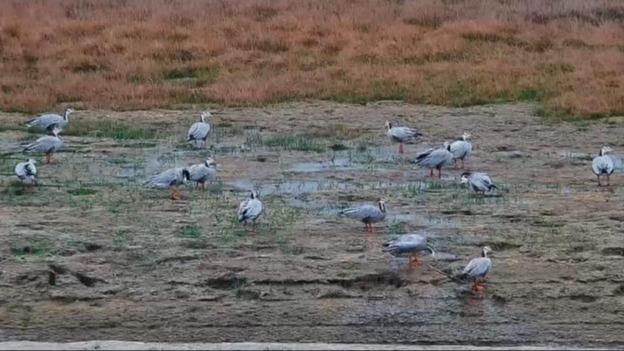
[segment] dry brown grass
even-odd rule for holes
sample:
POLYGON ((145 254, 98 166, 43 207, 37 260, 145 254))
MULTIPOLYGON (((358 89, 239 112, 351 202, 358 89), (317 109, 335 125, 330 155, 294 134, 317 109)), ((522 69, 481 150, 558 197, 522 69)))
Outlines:
POLYGON ((316 98, 356 102, 380 99, 401 99, 411 102, 451 105, 465 105, 504 101, 541 100, 544 112, 551 115, 599 116, 624 114, 624 5, 620 1, 546 0, 441 0, 342 0, 214 0, 50 0, 5 0, 0 3, 0 109, 32 111, 48 109, 65 102, 95 108, 127 109, 165 107, 180 103, 262 104, 293 99, 316 98))

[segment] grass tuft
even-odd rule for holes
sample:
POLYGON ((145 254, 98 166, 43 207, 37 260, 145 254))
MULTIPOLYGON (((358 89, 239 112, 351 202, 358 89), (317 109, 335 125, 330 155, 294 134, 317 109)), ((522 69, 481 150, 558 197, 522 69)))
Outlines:
POLYGON ((95 121, 89 120, 73 120, 63 132, 64 135, 79 136, 87 136, 111 138, 118 140, 154 139, 159 137, 158 131, 150 128, 134 127, 122 122, 111 120, 99 120, 95 121))

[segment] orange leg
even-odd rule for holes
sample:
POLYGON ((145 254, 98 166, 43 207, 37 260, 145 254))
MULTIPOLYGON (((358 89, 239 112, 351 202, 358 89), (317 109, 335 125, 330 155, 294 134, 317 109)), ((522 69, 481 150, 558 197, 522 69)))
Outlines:
POLYGON ((404 147, 403 143, 400 143, 399 146, 399 154, 404 154, 404 147))
POLYGON ((461 159, 461 169, 464 169, 465 167, 464 159, 461 159))
POLYGON ((609 175, 605 176, 607 177, 607 186, 610 186, 610 176, 609 175))
POLYGON ((598 185, 600 188, 601 184, 601 179, 599 175, 597 177, 598 181, 598 185))
POLYGON ((441 179, 441 169, 442 168, 438 169, 438 179, 441 179))
POLYGON ((433 169, 430 169, 430 175, 429 175, 432 179, 434 177, 434 173, 433 169))
POLYGON ((472 291, 474 292, 478 292, 484 290, 484 286, 479 283, 478 278, 475 278, 474 283, 473 281, 472 291))
POLYGON ((412 254, 412 255, 409 256, 409 267, 418 266, 422 263, 418 260, 418 257, 417 256, 412 254))
POLYGON ((172 200, 180 200, 182 199, 182 195, 179 190, 175 187, 172 187, 172 200))
POLYGON ((45 156, 46 163, 48 164, 52 163, 52 154, 46 153, 45 156))

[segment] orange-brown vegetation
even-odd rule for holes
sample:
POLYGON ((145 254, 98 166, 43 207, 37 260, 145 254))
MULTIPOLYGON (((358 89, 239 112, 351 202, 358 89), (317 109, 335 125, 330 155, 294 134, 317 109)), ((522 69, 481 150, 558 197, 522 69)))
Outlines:
POLYGON ((37 111, 65 103, 94 108, 132 109, 170 106, 181 103, 261 104, 294 99, 315 98, 357 102, 381 99, 402 99, 410 102, 451 105, 466 105, 505 101, 536 100, 545 114, 589 117, 624 113, 624 5, 621 1, 547 0, 256 0, 31 0, 5 0, 0 3, 0 108, 6 110, 37 111))

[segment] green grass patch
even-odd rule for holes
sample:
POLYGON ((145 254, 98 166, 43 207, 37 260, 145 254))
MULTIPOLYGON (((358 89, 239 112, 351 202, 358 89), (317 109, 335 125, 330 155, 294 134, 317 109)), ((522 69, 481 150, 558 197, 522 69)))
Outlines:
POLYGON ((97 193, 98 191, 93 189, 80 187, 82 188, 71 189, 67 190, 67 193, 77 196, 92 195, 97 193))
POLYGON ((303 134, 301 135, 276 135, 261 139, 264 146, 278 148, 292 151, 323 152, 327 150, 327 143, 315 138, 303 134))
POLYGON ((203 67, 185 67, 175 68, 168 70, 163 73, 163 77, 165 80, 183 83, 189 83, 196 86, 203 86, 211 84, 215 82, 219 76, 220 70, 218 66, 207 66, 203 67))
POLYGON ((177 232, 177 236, 188 238, 196 239, 200 237, 202 235, 202 231, 200 227, 196 225, 189 225, 178 229, 177 232))
POLYGON ((72 120, 63 132, 64 135, 101 137, 110 138, 118 140, 154 139, 158 138, 159 134, 155 129, 140 127, 135 127, 119 121, 109 120, 99 120, 95 121, 91 120, 72 120))
POLYGON ((52 245, 48 242, 44 240, 34 240, 29 243, 24 245, 13 247, 12 250, 13 254, 17 256, 36 256, 41 257, 46 255, 50 253, 52 249, 52 245))

